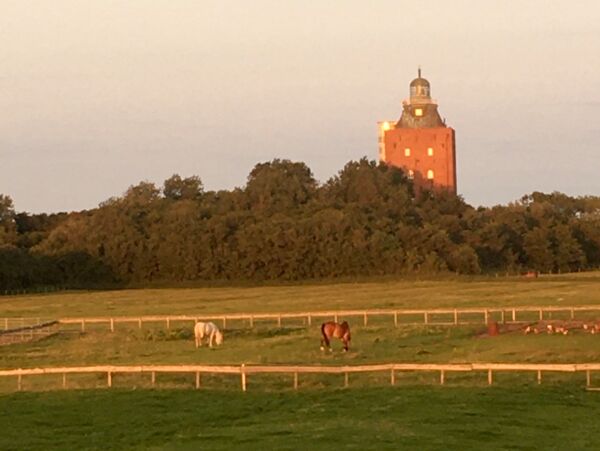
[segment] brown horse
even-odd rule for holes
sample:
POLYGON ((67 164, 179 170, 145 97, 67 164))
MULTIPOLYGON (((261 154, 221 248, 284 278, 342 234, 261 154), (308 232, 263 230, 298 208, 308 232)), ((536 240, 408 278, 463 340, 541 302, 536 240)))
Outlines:
POLYGON ((321 328, 322 335, 321 344, 321 350, 325 350, 324 345, 325 344, 331 352, 330 339, 333 337, 341 339, 344 345, 343 350, 348 352, 348 346, 351 339, 350 329, 348 324, 345 320, 342 324, 332 321, 322 323, 321 328))

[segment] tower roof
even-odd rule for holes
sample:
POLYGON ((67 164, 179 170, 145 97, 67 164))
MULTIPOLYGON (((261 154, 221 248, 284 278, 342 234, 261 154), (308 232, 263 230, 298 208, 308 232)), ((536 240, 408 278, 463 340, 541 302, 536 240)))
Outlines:
POLYGON ((418 77, 412 80, 410 84, 410 87, 423 86, 430 87, 430 85, 429 81, 421 77, 421 70, 419 67, 418 72, 418 77))
POLYGON ((418 77, 411 81, 410 86, 410 95, 409 99, 403 102, 403 112, 399 120, 395 126, 399 128, 422 128, 445 127, 445 123, 439 115, 436 102, 431 97, 431 91, 429 81, 421 77, 421 70, 419 67, 418 72, 418 77))

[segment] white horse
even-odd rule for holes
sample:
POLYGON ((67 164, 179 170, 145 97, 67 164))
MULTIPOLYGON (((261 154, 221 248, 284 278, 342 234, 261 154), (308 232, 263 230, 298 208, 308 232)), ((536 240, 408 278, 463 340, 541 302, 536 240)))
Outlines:
POLYGON ((196 348, 202 345, 202 340, 205 336, 209 336, 209 347, 212 347, 213 341, 218 345, 221 345, 223 341, 223 334, 216 325, 212 322, 198 322, 195 326, 194 331, 196 348))

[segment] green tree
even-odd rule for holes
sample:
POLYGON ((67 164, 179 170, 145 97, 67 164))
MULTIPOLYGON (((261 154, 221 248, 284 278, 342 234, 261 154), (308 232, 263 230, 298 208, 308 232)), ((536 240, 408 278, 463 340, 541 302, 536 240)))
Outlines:
POLYGON ((179 175, 175 174, 164 182, 163 189, 163 194, 167 199, 176 200, 200 200, 203 194, 203 185, 199 177, 195 176, 182 179, 179 175))
POLYGON ((269 215, 276 213, 287 213, 296 210, 309 202, 313 197, 316 191, 317 183, 310 170, 304 163, 292 162, 288 160, 276 159, 270 162, 257 164, 250 173, 245 190, 251 208, 257 213, 269 215))
POLYGON ((17 241, 17 231, 15 219, 15 212, 12 200, 10 197, 0 194, 0 246, 4 245, 13 244, 17 241))

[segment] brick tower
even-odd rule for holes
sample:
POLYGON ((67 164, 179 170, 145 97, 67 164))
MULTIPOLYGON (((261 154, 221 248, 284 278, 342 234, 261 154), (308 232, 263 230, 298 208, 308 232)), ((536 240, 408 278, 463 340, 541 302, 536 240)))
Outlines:
POLYGON ((397 122, 391 121, 378 122, 379 136, 379 157, 381 161, 402 168, 413 181, 417 192, 424 189, 433 190, 447 190, 456 194, 455 131, 447 126, 438 113, 438 105, 430 96, 430 83, 422 77, 420 68, 417 77, 410 84, 410 98, 403 101, 403 110, 400 118, 397 122))

